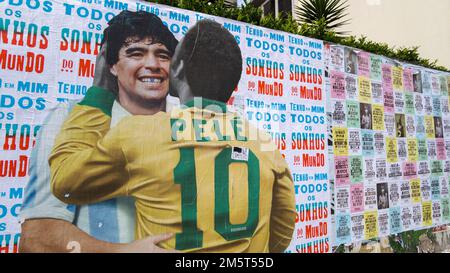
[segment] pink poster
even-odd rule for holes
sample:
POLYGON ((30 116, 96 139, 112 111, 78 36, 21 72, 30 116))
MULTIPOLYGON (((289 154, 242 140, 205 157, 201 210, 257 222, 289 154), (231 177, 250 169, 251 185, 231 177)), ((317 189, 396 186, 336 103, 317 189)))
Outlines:
POLYGON ((387 64, 383 64, 382 67, 382 86, 384 93, 384 109, 386 113, 394 113, 394 96, 392 78, 392 66, 387 64))
POLYGON ((335 157, 335 182, 337 187, 345 186, 350 184, 349 170, 348 163, 348 157, 344 156, 342 157, 335 157))
POLYGON ((408 68, 407 68, 403 70, 403 87, 405 91, 413 92, 414 91, 413 82, 413 73, 412 69, 408 68))
POLYGON ((358 183, 360 184, 355 184, 350 187, 350 193, 351 203, 350 201, 351 209, 351 213, 361 212, 364 211, 364 187, 363 183, 358 183))
POLYGON ((446 160, 446 155, 445 142, 443 138, 436 138, 435 141, 436 141, 436 145, 437 159, 440 160, 446 160))
POLYGON ((345 89, 345 83, 346 85, 345 78, 345 74, 341 72, 333 71, 331 73, 331 98, 338 99, 344 99, 346 98, 345 89))
POLYGON ((369 54, 366 52, 361 52, 359 53, 358 54, 358 74, 363 76, 370 77, 370 69, 369 58, 369 54))
POLYGON ((413 162, 402 162, 403 176, 405 179, 409 179, 416 178, 417 176, 417 164, 413 162))

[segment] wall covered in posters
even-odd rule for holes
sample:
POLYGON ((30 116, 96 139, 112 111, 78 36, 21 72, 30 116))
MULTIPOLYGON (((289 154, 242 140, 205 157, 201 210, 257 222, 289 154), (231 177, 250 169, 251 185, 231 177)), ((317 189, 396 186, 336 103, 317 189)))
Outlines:
POLYGON ((326 93, 331 95, 327 98, 328 107, 330 144, 329 166, 335 171, 330 183, 334 186, 333 200, 335 211, 333 238, 333 245, 361 241, 409 230, 427 228, 450 223, 449 194, 450 151, 449 74, 403 63, 355 49, 333 44, 325 44, 326 66, 326 93))
MULTIPOLYGON (((287 252, 318 253, 331 251, 330 232, 330 198, 326 134, 326 102, 324 88, 324 53, 322 41, 266 29, 234 21, 150 3, 129 1, 58 1, 43 0, 39 1, 0 1, 0 217, 0 253, 16 252, 20 234, 19 212, 23 202, 24 188, 30 178, 28 171, 31 152, 38 132, 46 117, 58 103, 81 99, 92 84, 96 56, 99 52, 103 30, 110 19, 125 9, 133 11, 142 10, 153 13, 160 17, 177 39, 181 39, 190 27, 203 18, 208 18, 219 22, 234 35, 241 48, 243 56, 243 68, 241 81, 229 103, 251 122, 270 133, 281 152, 290 166, 295 186, 297 216, 294 237, 287 252)), ((339 163, 341 185, 348 185, 350 181, 362 180, 365 174, 350 173, 347 167, 359 158, 348 158, 348 152, 341 147, 339 163)), ((335 89, 335 97, 343 99, 343 103, 334 106, 347 117, 345 99, 346 94, 345 73, 335 74, 335 83, 342 86, 335 89)), ((357 137, 347 130, 336 130, 336 138, 346 143, 349 137, 357 137)), ((376 139, 373 133, 360 137, 376 139)), ((360 164, 366 164, 363 157, 359 156, 360 164)), ((351 197, 351 192, 341 192, 351 197)), ((371 84, 366 78, 365 84, 371 84)))

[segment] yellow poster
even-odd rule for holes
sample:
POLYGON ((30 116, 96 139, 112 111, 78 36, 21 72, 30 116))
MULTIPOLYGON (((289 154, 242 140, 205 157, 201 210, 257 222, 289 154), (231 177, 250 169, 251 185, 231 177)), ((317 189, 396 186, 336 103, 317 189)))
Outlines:
POLYGON ((386 150, 387 162, 390 163, 394 163, 398 161, 397 146, 397 142, 396 138, 390 137, 386 137, 386 150))
POLYGON ((403 91, 403 71, 402 67, 394 66, 392 69, 392 77, 394 90, 401 91, 403 91))
POLYGON ((365 240, 367 240, 378 237, 378 222, 377 224, 378 215, 377 211, 371 211, 369 212, 365 212, 364 215, 364 219, 365 223, 364 230, 365 240))
POLYGON ((432 224, 432 202, 430 201, 426 201, 428 202, 422 202, 422 225, 425 226, 431 226, 432 224))
POLYGON ((418 148, 417 139, 415 138, 408 138, 407 141, 408 156, 408 160, 411 162, 416 162, 418 159, 418 148))
POLYGON ((334 155, 339 156, 348 156, 348 132, 347 128, 343 128, 335 127, 333 129, 333 137, 334 155))
POLYGON ((421 192, 420 185, 421 187, 420 179, 416 178, 417 179, 412 179, 410 180, 411 194, 412 202, 417 203, 421 201, 421 192))
POLYGON ((359 98, 360 102, 371 103, 371 84, 370 80, 367 77, 361 76, 358 77, 359 89, 359 98))
POLYGON ((435 138, 435 132, 433 116, 427 115, 426 114, 424 118, 425 122, 426 136, 428 138, 435 138))
POLYGON ((373 125, 373 130, 385 131, 384 130, 384 107, 381 105, 374 105, 376 104, 372 105, 372 109, 373 125))

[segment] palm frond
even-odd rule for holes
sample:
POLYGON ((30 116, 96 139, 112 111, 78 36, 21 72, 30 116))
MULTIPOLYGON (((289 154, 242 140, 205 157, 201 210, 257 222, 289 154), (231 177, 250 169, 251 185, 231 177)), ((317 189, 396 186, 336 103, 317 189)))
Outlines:
MULTIPOLYGON (((326 30, 334 30, 343 26, 349 23, 351 19, 347 19, 344 17, 348 16, 347 10, 349 6, 347 2, 349 0, 298 0, 298 4, 296 8, 295 12, 300 23, 304 23, 313 24, 320 20, 324 20, 324 26, 326 30)), ((341 31, 341 34, 346 33, 341 31)))

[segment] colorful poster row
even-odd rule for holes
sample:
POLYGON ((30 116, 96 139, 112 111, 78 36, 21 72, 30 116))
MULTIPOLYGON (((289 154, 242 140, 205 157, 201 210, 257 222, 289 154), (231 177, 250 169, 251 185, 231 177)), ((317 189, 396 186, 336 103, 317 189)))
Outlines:
POLYGON ((92 82, 95 69, 95 58, 99 51, 104 29, 108 21, 123 10, 151 12, 160 17, 177 39, 181 39, 190 27, 203 18, 208 18, 219 22, 233 34, 241 49, 244 61, 241 81, 229 103, 251 122, 269 132, 288 163, 295 181, 296 205, 298 216, 293 240, 287 252, 331 252, 331 245, 329 237, 330 199, 326 135, 326 102, 323 88, 324 78, 324 47, 322 41, 258 27, 226 19, 151 3, 135 1, 1 1, 0 10, 0 145, 0 252, 17 252, 17 246, 20 236, 20 226, 18 219, 25 186, 29 179, 28 171, 30 155, 35 142, 35 138, 48 113, 60 102, 82 99, 92 82))
POLYGON ((326 44, 326 87, 327 93, 329 142, 330 148, 329 160, 333 175, 331 183, 334 189, 333 200, 335 216, 334 245, 342 244, 381 237, 409 230, 430 227, 450 223, 449 193, 450 147, 449 74, 401 63, 362 51, 334 44, 326 44))

